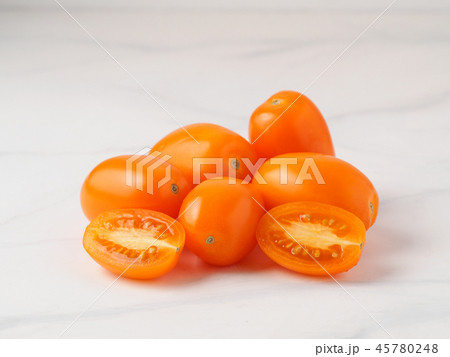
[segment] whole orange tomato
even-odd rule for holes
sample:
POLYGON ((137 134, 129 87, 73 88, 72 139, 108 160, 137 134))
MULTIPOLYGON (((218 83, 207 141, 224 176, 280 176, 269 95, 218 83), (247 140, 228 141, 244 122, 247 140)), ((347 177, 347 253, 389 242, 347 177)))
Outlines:
POLYGON ((255 164, 257 160, 256 154, 248 141, 236 133, 223 127, 212 124, 192 124, 176 130, 170 133, 153 146, 152 151, 157 151, 171 156, 169 162, 179 168, 192 183, 197 184, 209 178, 227 176, 231 176, 241 179, 247 178, 251 181, 251 172, 249 168, 249 163, 255 164))
POLYGON ((327 124, 319 110, 309 98, 294 91, 283 91, 273 95, 255 110, 250 119, 249 126, 249 138, 257 154, 261 158, 270 158, 281 154, 293 152, 313 152, 331 155, 335 154, 332 141, 327 124))
POLYGON ((310 153, 291 153, 277 156, 268 160, 259 168, 252 182, 258 188, 262 195, 267 209, 289 202, 302 201, 315 201, 340 207, 354 214, 362 220, 367 229, 375 222, 377 216, 379 200, 374 186, 366 176, 351 164, 332 156, 310 153))
POLYGON ((183 199, 192 188, 192 186, 180 170, 166 162, 162 162, 160 158, 147 155, 137 156, 125 155, 107 159, 94 168, 85 180, 81 190, 81 206, 87 218, 91 220, 104 211, 123 208, 145 208, 162 212, 176 218, 183 199), (127 161, 129 166, 127 172, 127 161))
POLYGON ((180 209, 179 220, 186 232, 186 246, 194 253, 208 263, 221 266, 230 265, 243 259, 252 249, 256 243, 255 233, 258 221, 264 213, 261 195, 251 184, 243 184, 241 180, 230 181, 230 178, 215 178, 203 182, 194 188, 186 197, 180 209))

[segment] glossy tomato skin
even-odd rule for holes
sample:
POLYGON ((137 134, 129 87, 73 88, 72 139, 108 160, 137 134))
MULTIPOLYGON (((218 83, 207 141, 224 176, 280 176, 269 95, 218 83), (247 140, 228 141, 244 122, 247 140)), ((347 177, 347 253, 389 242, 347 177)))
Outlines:
POLYGON ((374 224, 377 216, 379 202, 378 195, 373 185, 365 175, 349 163, 332 156, 309 153, 292 153, 277 156, 266 161, 258 170, 260 177, 256 175, 252 182, 258 188, 262 195, 267 209, 289 202, 302 201, 315 201, 340 207, 358 216, 363 222, 367 229, 374 224), (287 172, 287 181, 283 182, 281 178, 283 172, 287 172), (302 181, 297 178, 303 174, 311 175, 302 181), (286 163, 287 170, 282 169, 282 162, 286 163))
POLYGON ((271 209, 259 222, 257 230, 257 239, 262 251, 275 262, 288 269, 302 274, 322 276, 332 275, 348 271, 358 263, 365 242, 366 232, 365 227, 361 220, 351 213, 341 208, 321 203, 304 201, 284 204, 271 209))
POLYGON ((179 221, 186 230, 186 246, 195 254, 206 262, 214 265, 223 266, 234 264, 244 258, 254 247, 256 243, 255 232, 258 221, 264 213, 262 198, 258 191, 249 184, 243 184, 241 180, 236 180, 236 183, 230 183, 229 178, 215 178, 203 182, 194 188, 185 199, 180 210, 179 221))
POLYGON ((176 218, 183 199, 192 188, 192 186, 180 170, 166 162, 159 163, 153 172, 147 171, 148 166, 156 163, 157 158, 149 160, 149 156, 134 157, 133 163, 130 167, 132 175, 132 184, 127 186, 127 163, 133 156, 125 155, 107 159, 94 168, 85 180, 81 190, 81 206, 87 218, 91 220, 104 211, 125 208, 141 208, 150 209, 162 212, 176 218), (158 183, 165 178, 169 171, 170 179, 158 188, 158 183), (144 160, 149 161, 142 168, 138 168, 138 164, 144 160), (140 180, 142 187, 136 186, 140 180), (147 186, 147 182, 150 177, 151 182, 147 186))
POLYGON ((325 120, 319 110, 309 98, 294 91, 283 91, 273 95, 253 112, 249 124, 249 138, 259 158, 270 158, 282 154, 293 152, 313 152, 331 155, 335 154, 334 148, 328 127, 325 120))
POLYGON ((248 141, 236 133, 218 125, 213 124, 199 123, 185 126, 170 133, 153 146, 152 151, 157 151, 172 156, 169 162, 179 168, 192 183, 197 184, 209 178, 225 176, 231 176, 241 179, 246 179, 251 180, 251 172, 244 161, 249 159, 251 163, 256 164, 257 160, 256 153, 248 141), (193 168, 194 158, 198 164, 203 159, 205 164, 200 165, 200 175, 194 175, 193 168), (218 163, 219 172, 217 172, 216 167, 210 159, 216 159, 218 163))
POLYGON ((163 213, 144 209, 122 209, 103 212, 93 220, 86 229, 83 239, 83 245, 88 254, 100 265, 111 272, 131 279, 151 279, 159 277, 169 272, 176 266, 185 243, 185 235, 184 230, 180 223, 163 213))

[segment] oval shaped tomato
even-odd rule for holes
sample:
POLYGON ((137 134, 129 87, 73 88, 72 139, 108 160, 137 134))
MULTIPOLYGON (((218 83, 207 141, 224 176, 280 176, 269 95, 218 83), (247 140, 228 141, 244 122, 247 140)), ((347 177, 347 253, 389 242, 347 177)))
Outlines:
POLYGON ((351 164, 332 156, 308 153, 291 153, 277 156, 266 161, 259 169, 255 175, 252 184, 256 185, 262 194, 267 210, 284 203, 298 201, 315 201, 340 207, 353 213, 363 221, 367 229, 374 224, 377 216, 379 202, 377 192, 368 178, 351 164))
POLYGON ((186 197, 181 207, 179 220, 186 232, 186 245, 196 255, 208 263, 221 266, 230 265, 241 260, 252 250, 256 243, 255 232, 257 224, 264 211, 261 207, 262 201, 260 194, 249 184, 243 184, 241 180, 232 181, 228 178, 216 178, 203 182, 194 188, 186 197))
POLYGON ((231 176, 241 179, 246 179, 251 180, 251 173, 247 161, 253 164, 257 162, 256 154, 248 141, 236 133, 230 130, 220 126, 212 124, 192 124, 176 130, 166 136, 153 146, 152 151, 157 151, 171 156, 170 162, 181 170, 190 181, 197 184, 209 178, 227 176, 231 176))
POLYGON ((94 219, 87 227, 83 239, 83 246, 90 256, 99 264, 110 271, 129 278, 142 279, 155 278, 165 274, 174 268, 177 263, 185 242, 185 234, 182 225, 172 218, 160 212, 142 209, 125 209, 104 212, 94 219))
POLYGON ((366 230, 361 220, 351 213, 338 207, 314 202, 294 202, 278 206, 269 211, 259 222, 257 230, 257 240, 262 250, 275 262, 286 268, 300 273, 312 275, 331 275, 347 271, 358 263, 365 240, 366 230))
POLYGON ((311 100, 304 95, 294 91, 283 91, 273 95, 253 112, 249 124, 249 138, 257 154, 261 158, 270 158, 281 154, 293 152, 315 152, 330 155, 334 155, 335 153, 328 127, 321 113, 311 100))
POLYGON ((149 155, 137 156, 125 155, 107 159, 94 168, 85 180, 81 190, 81 206, 87 218, 91 220, 104 211, 123 208, 142 208, 160 211, 175 218, 183 200, 192 187, 181 171, 166 162, 161 161, 161 157, 153 157, 149 155))

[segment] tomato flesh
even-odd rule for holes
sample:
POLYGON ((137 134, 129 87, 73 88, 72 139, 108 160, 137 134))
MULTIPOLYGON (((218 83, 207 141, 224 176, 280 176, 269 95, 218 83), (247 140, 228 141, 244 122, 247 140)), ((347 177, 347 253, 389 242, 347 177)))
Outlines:
POLYGON ((348 270, 358 263, 365 240, 366 230, 361 220, 351 213, 340 208, 334 206, 313 202, 294 202, 278 206, 269 211, 259 222, 257 230, 257 240, 263 251, 275 262, 293 271, 313 275, 327 275, 340 273, 348 270))
POLYGON ((83 238, 83 244, 86 250, 93 259, 102 266, 111 271, 129 278, 144 279, 154 278, 163 275, 175 267, 184 245, 185 237, 184 230, 180 223, 160 212, 142 209, 122 209, 102 213, 89 224, 83 238))

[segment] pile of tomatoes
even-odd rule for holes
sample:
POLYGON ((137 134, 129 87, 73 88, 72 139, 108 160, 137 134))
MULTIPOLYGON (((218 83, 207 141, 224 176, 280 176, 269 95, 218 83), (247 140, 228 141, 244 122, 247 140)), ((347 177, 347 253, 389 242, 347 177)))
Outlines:
POLYGON ((202 260, 213 265, 227 266, 244 259, 258 243, 264 253, 275 262, 288 269, 308 275, 331 275, 346 271, 357 264, 365 242, 366 230, 374 224, 378 209, 378 194, 367 177, 352 165, 335 157, 334 147, 326 122, 317 107, 305 96, 293 91, 283 91, 272 96, 254 111, 249 122, 249 141, 230 130, 214 124, 193 124, 174 131, 157 142, 147 154, 114 157, 101 163, 86 178, 81 191, 81 206, 90 222, 84 234, 83 243, 86 250, 95 261, 110 271, 130 278, 147 279, 161 276, 174 268, 185 245, 202 260))

